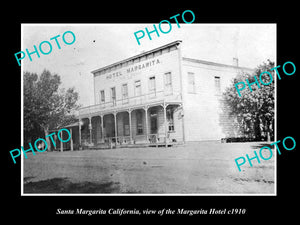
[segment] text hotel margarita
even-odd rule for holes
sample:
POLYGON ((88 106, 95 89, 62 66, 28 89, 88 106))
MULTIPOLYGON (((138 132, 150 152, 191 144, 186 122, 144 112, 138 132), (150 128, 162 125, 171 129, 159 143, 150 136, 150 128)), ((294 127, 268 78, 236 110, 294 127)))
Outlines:
POLYGON ((175 41, 168 44, 98 69, 92 71, 94 79, 94 105, 79 108, 79 122, 68 127, 73 130, 72 141, 77 146, 100 146, 105 143, 113 143, 117 145, 152 144, 169 144, 182 143, 186 141, 217 140, 226 137, 226 130, 220 123, 220 115, 221 109, 219 101, 222 91, 229 85, 232 78, 242 71, 250 73, 254 70, 238 67, 236 58, 233 65, 229 65, 181 57, 181 41, 175 41))

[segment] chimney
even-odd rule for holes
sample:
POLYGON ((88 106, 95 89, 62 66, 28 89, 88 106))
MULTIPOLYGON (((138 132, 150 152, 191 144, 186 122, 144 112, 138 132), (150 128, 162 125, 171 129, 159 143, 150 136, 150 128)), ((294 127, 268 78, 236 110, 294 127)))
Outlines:
POLYGON ((238 66, 238 58, 233 58, 233 66, 239 67, 238 66))

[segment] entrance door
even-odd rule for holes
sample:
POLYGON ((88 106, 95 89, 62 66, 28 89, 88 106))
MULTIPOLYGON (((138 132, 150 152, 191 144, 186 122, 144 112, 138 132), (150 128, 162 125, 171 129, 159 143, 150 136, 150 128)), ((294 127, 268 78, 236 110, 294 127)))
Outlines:
POLYGON ((158 124, 157 116, 157 112, 156 110, 152 110, 150 113, 150 133, 153 134, 157 134, 158 129, 157 122, 158 124))

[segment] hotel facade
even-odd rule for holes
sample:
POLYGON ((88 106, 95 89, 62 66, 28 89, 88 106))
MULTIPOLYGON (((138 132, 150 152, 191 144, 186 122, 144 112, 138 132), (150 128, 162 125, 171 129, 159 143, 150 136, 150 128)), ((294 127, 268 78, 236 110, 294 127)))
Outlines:
POLYGON ((168 44, 112 64, 92 71, 94 86, 94 105, 80 108, 78 119, 77 128, 70 126, 73 131, 72 144, 82 147, 88 147, 101 148, 113 143, 116 146, 145 145, 172 145, 190 141, 219 140, 229 135, 227 131, 234 135, 232 128, 229 121, 222 122, 221 117, 222 108, 220 104, 220 98, 222 93, 236 75, 241 72, 253 73, 252 69, 238 67, 236 58, 234 65, 229 65, 182 57, 181 52, 181 41, 175 41, 168 44))

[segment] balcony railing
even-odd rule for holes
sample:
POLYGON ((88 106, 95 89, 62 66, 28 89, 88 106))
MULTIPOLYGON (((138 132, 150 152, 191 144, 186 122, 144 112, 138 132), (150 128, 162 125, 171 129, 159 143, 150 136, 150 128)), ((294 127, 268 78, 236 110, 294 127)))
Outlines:
POLYGON ((151 146, 155 146, 157 147, 162 144, 170 144, 171 142, 169 135, 171 134, 167 133, 168 134, 161 133, 157 133, 155 134, 142 135, 132 136, 134 137, 126 136, 108 137, 104 137, 102 141, 97 142, 97 140, 93 138, 92 144, 91 142, 90 144, 90 140, 91 139, 87 138, 82 139, 82 143, 84 146, 93 147, 98 147, 100 146, 108 148, 114 148, 118 146, 123 146, 135 144, 148 144, 151 146))
POLYGON ((126 98, 116 100, 88 106, 87 107, 83 107, 79 109, 79 115, 85 115, 97 113, 106 110, 116 110, 124 108, 128 108, 136 106, 144 105, 153 103, 161 101, 173 101, 180 102, 181 98, 180 93, 171 92, 159 91, 155 91, 157 92, 153 92, 142 95, 126 98))

